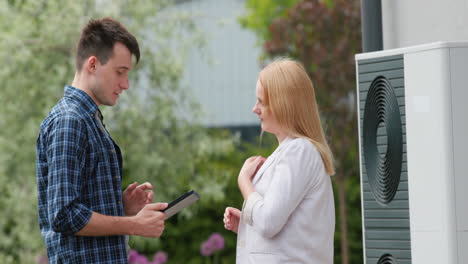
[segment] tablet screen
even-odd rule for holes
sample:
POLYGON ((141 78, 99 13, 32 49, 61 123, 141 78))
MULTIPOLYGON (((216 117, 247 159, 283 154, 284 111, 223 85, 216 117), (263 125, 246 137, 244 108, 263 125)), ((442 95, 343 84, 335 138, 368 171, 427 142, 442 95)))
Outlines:
POLYGON ((166 213, 167 217, 165 218, 167 219, 180 211, 184 208, 189 206, 194 203, 201 198, 200 197, 195 191, 191 190, 170 203, 169 203, 167 208, 161 211, 165 213, 166 213))

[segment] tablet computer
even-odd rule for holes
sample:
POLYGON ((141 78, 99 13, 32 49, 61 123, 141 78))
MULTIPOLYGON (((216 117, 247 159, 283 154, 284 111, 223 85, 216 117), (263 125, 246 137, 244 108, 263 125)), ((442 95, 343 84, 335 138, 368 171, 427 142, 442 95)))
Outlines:
POLYGON ((200 197, 198 193, 197 193, 193 190, 190 191, 182 195, 173 201, 169 203, 167 208, 161 211, 163 212, 167 215, 166 219, 174 215, 180 211, 184 208, 189 206, 201 198, 200 197))

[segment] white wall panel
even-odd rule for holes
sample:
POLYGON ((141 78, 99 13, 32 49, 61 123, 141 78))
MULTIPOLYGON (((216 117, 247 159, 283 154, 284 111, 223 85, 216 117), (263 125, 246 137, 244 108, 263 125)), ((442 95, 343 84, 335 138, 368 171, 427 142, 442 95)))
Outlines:
POLYGON ((439 41, 464 41, 468 40, 468 0, 382 0, 382 9, 383 43, 384 49, 391 49, 439 41))
POLYGON ((196 19, 196 24, 205 36, 207 42, 203 54, 196 48, 189 52, 189 56, 186 66, 182 84, 202 106, 204 113, 203 124, 209 126, 239 126, 258 125, 259 121, 251 111, 255 101, 255 87, 257 76, 260 70, 258 60, 261 50, 256 44, 257 40, 253 32, 243 29, 238 22, 238 17, 244 13, 244 0, 195 0, 181 2, 178 8, 184 11, 189 11, 196 19))

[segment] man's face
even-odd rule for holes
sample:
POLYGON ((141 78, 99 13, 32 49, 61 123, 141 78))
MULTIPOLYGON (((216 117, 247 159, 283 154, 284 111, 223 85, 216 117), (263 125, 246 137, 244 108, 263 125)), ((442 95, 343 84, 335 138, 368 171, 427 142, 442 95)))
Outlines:
POLYGON ((116 102, 123 90, 127 90, 129 87, 128 73, 131 68, 131 53, 125 45, 117 42, 114 46, 113 51, 113 56, 108 60, 106 64, 102 64, 98 61, 96 62, 95 79, 94 85, 90 87, 91 92, 93 93, 96 104, 101 105, 113 106, 116 102))

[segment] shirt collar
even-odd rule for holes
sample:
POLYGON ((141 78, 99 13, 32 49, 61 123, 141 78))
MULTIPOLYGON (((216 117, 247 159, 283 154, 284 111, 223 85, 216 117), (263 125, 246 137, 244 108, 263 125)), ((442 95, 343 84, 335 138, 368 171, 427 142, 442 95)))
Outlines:
POLYGON ((279 144, 278 148, 281 148, 288 144, 288 142, 293 141, 291 140, 295 139, 295 137, 289 136, 289 135, 284 138, 286 139, 282 139, 284 140, 279 144))
POLYGON ((85 111, 86 114, 89 114, 93 116, 97 114, 102 117, 102 116, 98 107, 96 104, 88 94, 81 90, 74 87, 70 85, 66 85, 64 89, 64 97, 68 98, 75 101, 80 105, 81 109, 85 111))

